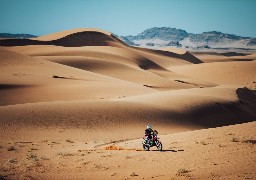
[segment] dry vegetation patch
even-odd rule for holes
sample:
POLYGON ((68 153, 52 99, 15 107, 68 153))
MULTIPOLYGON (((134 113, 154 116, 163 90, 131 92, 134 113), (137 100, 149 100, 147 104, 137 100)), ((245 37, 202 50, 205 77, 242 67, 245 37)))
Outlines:
POLYGON ((104 150, 125 150, 122 148, 117 146, 112 145, 104 148, 106 149, 104 150))
POLYGON ((255 145, 256 144, 256 140, 252 139, 247 139, 249 140, 244 140, 243 143, 246 143, 255 145))
POLYGON ((74 156, 75 154, 68 152, 61 152, 56 155, 63 156, 74 156))
POLYGON ((233 139, 232 137, 232 142, 239 142, 239 140, 238 139, 234 137, 233 139))
POLYGON ((191 170, 189 170, 182 168, 183 169, 179 169, 176 174, 176 176, 185 176, 189 177, 189 175, 190 177, 189 172, 191 172, 191 170))
POLYGON ((74 143, 75 142, 69 139, 66 139, 66 142, 70 143, 74 143))
POLYGON ((17 151, 17 148, 14 146, 10 146, 10 148, 9 146, 7 150, 10 151, 17 151))

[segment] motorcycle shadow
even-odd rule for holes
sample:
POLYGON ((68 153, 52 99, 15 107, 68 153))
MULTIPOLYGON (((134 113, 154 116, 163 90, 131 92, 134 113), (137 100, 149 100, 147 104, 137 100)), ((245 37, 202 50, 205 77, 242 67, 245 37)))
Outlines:
MULTIPOLYGON (((166 149, 167 150, 162 150, 159 152, 176 152, 185 151, 183 150, 178 150, 166 149)), ((153 151, 160 151, 158 150, 150 150, 153 151)))

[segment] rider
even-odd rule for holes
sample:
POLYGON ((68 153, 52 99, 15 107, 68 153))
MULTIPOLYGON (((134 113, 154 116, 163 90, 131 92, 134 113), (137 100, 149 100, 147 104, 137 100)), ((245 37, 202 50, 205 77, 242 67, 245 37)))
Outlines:
POLYGON ((152 136, 154 132, 152 129, 152 126, 151 125, 147 125, 145 132, 145 136, 147 139, 148 140, 152 140, 152 136))

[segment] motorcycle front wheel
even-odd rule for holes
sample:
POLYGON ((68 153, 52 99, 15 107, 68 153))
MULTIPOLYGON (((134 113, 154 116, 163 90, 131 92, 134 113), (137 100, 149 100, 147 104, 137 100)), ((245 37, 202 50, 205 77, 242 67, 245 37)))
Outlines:
POLYGON ((144 152, 145 151, 149 151, 150 147, 146 145, 143 145, 144 152))

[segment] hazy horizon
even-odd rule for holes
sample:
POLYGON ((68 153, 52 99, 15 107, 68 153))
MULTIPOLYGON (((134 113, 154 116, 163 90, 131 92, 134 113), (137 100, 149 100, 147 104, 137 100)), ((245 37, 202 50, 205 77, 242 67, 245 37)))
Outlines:
POLYGON ((198 34, 209 31, 219 31, 225 33, 233 34, 241 36, 256 37, 256 24, 255 20, 256 16, 254 9, 256 6, 256 1, 250 0, 227 0, 219 1, 199 0, 191 1, 185 0, 179 1, 175 0, 171 1, 163 0, 158 1, 150 0, 135 1, 135 0, 128 1, 108 0, 110 1, 90 0, 86 1, 78 0, 71 1, 65 0, 41 1, 25 0, 21 1, 15 0, 2 0, 0 8, 0 19, 2 23, 0 29, 0 33, 22 33, 38 35, 39 36, 65 30, 79 28, 83 27, 103 29, 119 35, 136 35, 149 28, 156 27, 170 27, 185 30, 190 33, 198 34))

